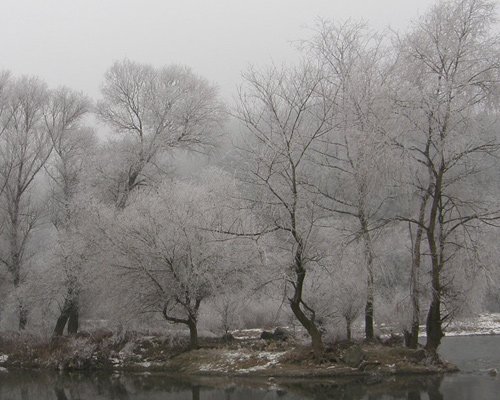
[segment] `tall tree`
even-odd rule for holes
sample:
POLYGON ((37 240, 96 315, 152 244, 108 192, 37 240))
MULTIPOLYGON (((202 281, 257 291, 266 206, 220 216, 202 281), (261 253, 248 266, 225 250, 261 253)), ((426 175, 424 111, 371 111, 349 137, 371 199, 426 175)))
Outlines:
MULTIPOLYGON (((418 198, 415 215, 401 218, 417 226, 416 241, 421 234, 427 243, 431 267, 431 300, 426 323, 427 340, 426 348, 435 352, 444 336, 442 324, 450 315, 442 309, 449 282, 443 280, 450 272, 457 256, 470 257, 475 251, 469 251, 474 244, 470 240, 471 232, 483 223, 489 223, 498 217, 497 208, 486 198, 477 196, 471 189, 480 174, 486 158, 499 150, 488 126, 487 109, 498 102, 496 91, 500 75, 499 50, 499 36, 492 33, 494 21, 494 2, 483 0, 453 0, 440 2, 421 18, 413 31, 402 40, 399 66, 402 79, 396 84, 398 112, 408 120, 408 129, 400 144, 420 167, 413 181, 418 198)), ((421 256, 414 253, 414 259, 421 256)))
POLYGON ((323 146, 317 148, 317 162, 324 170, 325 179, 316 189, 322 196, 321 205, 336 216, 351 219, 355 225, 347 229, 347 233, 362 244, 366 274, 365 336, 369 341, 374 338, 375 247, 374 242, 374 230, 382 225, 384 205, 387 195, 386 191, 387 172, 385 160, 389 157, 386 144, 385 133, 391 116, 389 111, 385 84, 390 71, 386 64, 387 55, 382 36, 369 31, 365 24, 349 21, 339 24, 322 20, 315 36, 305 43, 305 49, 313 54, 319 61, 325 80, 336 89, 329 92, 334 94, 333 98, 324 100, 334 104, 335 112, 332 131, 323 140, 323 146))
POLYGON ((272 231, 275 252, 283 252, 284 259, 283 272, 291 290, 288 299, 292 312, 311 338, 315 356, 320 357, 324 347, 315 311, 308 303, 305 288, 307 272, 317 262, 318 252, 315 246, 315 240, 323 214, 313 201, 313 195, 309 189, 315 178, 313 158, 315 148, 330 130, 332 107, 324 101, 326 94, 321 92, 329 88, 323 81, 320 71, 312 65, 305 64, 295 68, 281 69, 274 67, 262 72, 251 69, 244 76, 245 83, 240 94, 237 116, 247 129, 248 142, 243 151, 244 160, 241 180, 251 188, 245 195, 250 207, 267 226, 266 231, 272 231))
MULTIPOLYGON (((36 178, 49 158, 52 148, 50 139, 44 123, 44 108, 47 102, 48 92, 45 84, 36 78, 22 77, 10 82, 7 104, 2 119, 3 162, 0 171, 5 187, 3 195, 4 227, 0 260, 7 268, 10 273, 14 287, 18 288, 22 281, 25 264, 28 258, 27 250, 31 234, 40 216, 40 209, 32 198, 30 191, 36 178)), ((19 299, 19 328, 24 329, 27 323, 28 311, 23 305, 22 299, 19 299)))
MULTIPOLYGON (((80 126, 83 119, 90 108, 90 101, 83 95, 65 88, 61 88, 50 92, 50 98, 44 112, 44 120, 53 148, 52 156, 45 168, 50 180, 52 188, 50 201, 52 213, 52 221, 59 238, 57 247, 59 256, 57 265, 62 269, 66 276, 64 299, 60 308, 60 312, 54 331, 54 335, 62 335, 65 327, 68 322, 68 333, 76 333, 79 325, 79 300, 80 286, 78 270, 82 263, 81 251, 77 251, 69 237, 77 235, 80 241, 84 241, 84 237, 78 234, 80 229, 77 211, 73 202, 83 175, 89 167, 89 161, 92 150, 95 146, 95 140, 93 132, 80 126)), ((82 242, 80 248, 85 246, 82 242)))

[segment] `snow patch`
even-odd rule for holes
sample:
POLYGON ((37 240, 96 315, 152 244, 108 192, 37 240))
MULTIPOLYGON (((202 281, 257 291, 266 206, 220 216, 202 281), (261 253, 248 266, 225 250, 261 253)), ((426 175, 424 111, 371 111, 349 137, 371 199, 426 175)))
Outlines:
POLYGON ((237 351, 226 351, 221 354, 221 359, 215 362, 200 365, 199 370, 201 372, 227 372, 231 371, 241 373, 247 373, 260 370, 265 370, 278 364, 280 358, 287 352, 261 352, 256 354, 237 351), (240 368, 238 363, 248 363, 253 366, 246 368, 240 368))
POLYGON ((254 367, 238 369, 238 372, 243 373, 247 373, 262 370, 264 370, 277 365, 279 363, 279 359, 287 352, 260 352, 257 357, 260 360, 267 361, 265 364, 253 366, 254 367))
POLYGON ((7 362, 7 361, 9 357, 8 355, 0 354, 0 364, 7 362))
POLYGON ((137 363, 137 365, 145 368, 149 368, 151 366, 151 362, 146 362, 148 361, 144 362, 137 363))
POLYGON ((478 335, 500 335, 500 314, 496 313, 492 314, 481 314, 477 317, 473 318, 465 318, 460 320, 454 321, 447 326, 446 331, 446 336, 455 336, 478 335))

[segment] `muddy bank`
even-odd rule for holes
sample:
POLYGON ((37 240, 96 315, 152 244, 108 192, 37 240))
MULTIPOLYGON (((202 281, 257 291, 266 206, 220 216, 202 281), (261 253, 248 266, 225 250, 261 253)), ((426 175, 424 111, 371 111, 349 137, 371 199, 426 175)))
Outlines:
POLYGON ((320 360, 315 359, 310 348, 302 345, 292 338, 281 339, 237 338, 227 341, 220 339, 201 339, 199 349, 189 350, 185 339, 161 335, 145 336, 134 332, 116 336, 111 331, 100 331, 53 339, 44 339, 26 334, 12 333, 0 333, 0 368, 8 370, 13 368, 52 369, 68 371, 75 370, 110 370, 159 372, 192 376, 271 377, 277 379, 291 377, 374 377, 407 374, 435 374, 457 371, 455 366, 434 358, 423 349, 412 350, 394 344, 374 343, 339 343, 328 347, 320 360))

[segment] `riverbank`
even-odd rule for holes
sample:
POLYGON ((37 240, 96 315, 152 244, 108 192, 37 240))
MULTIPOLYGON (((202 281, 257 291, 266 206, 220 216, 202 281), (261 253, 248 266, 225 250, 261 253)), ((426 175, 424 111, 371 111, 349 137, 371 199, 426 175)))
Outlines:
POLYGON ((389 343, 338 343, 327 348, 322 358, 317 360, 310 349, 290 337, 250 338, 244 335, 229 340, 215 339, 202 339, 197 350, 189 350, 183 338, 168 336, 145 336, 134 333, 118 336, 107 330, 99 330, 91 333, 84 333, 70 337, 61 337, 54 340, 46 340, 30 335, 15 332, 0 334, 0 368, 4 370, 15 368, 74 370, 152 371, 193 376, 234 376, 286 378, 291 377, 327 377, 380 376, 410 374, 431 374, 457 371, 456 366, 435 359, 423 349, 413 350, 389 343))

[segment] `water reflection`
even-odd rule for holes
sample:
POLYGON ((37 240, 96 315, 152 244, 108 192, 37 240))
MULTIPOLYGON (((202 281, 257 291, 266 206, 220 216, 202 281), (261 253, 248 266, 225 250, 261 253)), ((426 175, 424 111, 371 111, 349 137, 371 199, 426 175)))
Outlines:
POLYGON ((283 382, 278 385, 262 380, 249 380, 245 379, 233 381, 221 379, 206 379, 192 383, 159 375, 121 374, 68 374, 41 372, 12 371, 0 375, 0 399, 19 400, 78 400, 82 399, 111 400, 147 399, 188 400, 213 400, 217 399, 234 400, 281 399, 285 400, 306 399, 381 400, 397 399, 420 400, 441 400, 445 398, 441 390, 443 377, 437 376, 392 379, 382 382, 365 379, 342 381, 333 380, 311 381, 293 381, 283 382))
POLYGON ((65 373, 26 371, 18 371, 0 372, 0 400, 84 400, 88 399, 103 400, 221 400, 294 400, 303 399, 318 400, 329 399, 352 400, 448 400, 497 399, 500 391, 500 376, 492 377, 487 374, 488 368, 498 368, 500 364, 500 353, 491 350, 500 347, 500 336, 487 337, 445 338, 442 349, 445 358, 457 364, 465 373, 442 376, 425 376, 390 378, 382 382, 375 377, 346 381, 328 379, 317 381, 297 381, 291 380, 277 384, 266 380, 206 378, 193 381, 180 380, 152 374, 72 373, 65 373))
POLYGON ((365 379, 354 381, 347 381, 340 383, 333 382, 329 384, 325 383, 311 384, 293 384, 288 386, 290 391, 297 394, 301 394, 302 398, 309 398, 317 400, 335 399, 356 400, 377 400, 396 399, 419 400, 427 399, 432 400, 443 400, 443 395, 439 389, 443 380, 443 376, 428 376, 430 377, 393 378, 383 382, 373 383, 371 379, 365 379), (313 397, 310 393, 314 393, 313 397))

